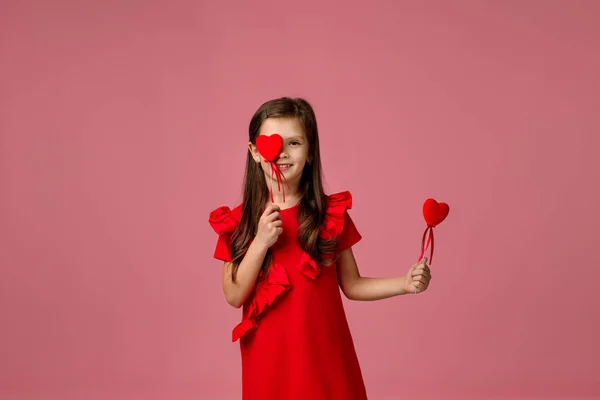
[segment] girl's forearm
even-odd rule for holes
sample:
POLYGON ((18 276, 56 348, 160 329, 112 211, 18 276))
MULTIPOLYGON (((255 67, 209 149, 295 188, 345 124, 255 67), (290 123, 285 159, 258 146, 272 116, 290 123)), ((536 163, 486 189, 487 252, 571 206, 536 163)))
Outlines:
POLYGON ((404 288, 406 279, 403 275, 402 277, 388 277, 382 278, 360 277, 355 278, 348 287, 345 288, 344 293, 349 300, 368 301, 379 300, 401 295, 407 294, 407 292, 404 288))
POLYGON ((263 262, 268 249, 261 246, 254 241, 249 247, 237 270, 235 282, 232 282, 231 275, 231 264, 228 265, 223 284, 224 293, 228 303, 237 308, 241 307, 247 300, 254 288, 263 262))

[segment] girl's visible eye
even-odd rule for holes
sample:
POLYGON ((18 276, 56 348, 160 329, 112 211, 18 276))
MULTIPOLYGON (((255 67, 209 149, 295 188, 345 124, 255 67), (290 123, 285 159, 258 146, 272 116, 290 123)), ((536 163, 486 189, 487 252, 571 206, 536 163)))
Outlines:
POLYGON ((298 141, 293 141, 289 143, 292 145, 298 145, 302 144, 298 141))

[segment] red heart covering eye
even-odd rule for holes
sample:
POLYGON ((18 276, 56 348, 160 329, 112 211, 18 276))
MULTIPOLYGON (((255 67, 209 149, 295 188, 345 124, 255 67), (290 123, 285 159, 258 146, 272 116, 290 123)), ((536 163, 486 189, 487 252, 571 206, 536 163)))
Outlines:
POLYGON ((423 214, 426 222, 428 226, 434 227, 442 222, 446 218, 449 213, 449 208, 448 204, 442 202, 438 203, 435 199, 430 198, 425 201, 423 208, 423 214))
POLYGON ((280 155, 283 145, 283 141, 280 135, 276 133, 269 136, 265 135, 259 135, 256 139, 256 147, 258 151, 265 159, 265 161, 269 163, 271 170, 271 185, 270 192, 271 202, 274 202, 272 182, 273 180, 273 175, 275 175, 277 179, 277 184, 278 190, 282 190, 283 203, 285 200, 285 189, 281 187, 281 182, 285 182, 290 190, 287 180, 275 162, 280 155))
POLYGON ((269 136, 261 135, 256 138, 256 146, 260 154, 264 157, 266 161, 274 161, 278 157, 281 152, 283 141, 280 135, 276 134, 273 134, 269 136))

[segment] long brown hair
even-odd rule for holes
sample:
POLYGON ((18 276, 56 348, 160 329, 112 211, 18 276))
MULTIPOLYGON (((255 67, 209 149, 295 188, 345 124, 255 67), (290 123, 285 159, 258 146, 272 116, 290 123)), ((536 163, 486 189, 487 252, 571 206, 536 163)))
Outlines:
MULTIPOLYGON (((249 141, 255 144, 261 126, 266 119, 280 117, 297 118, 303 128, 309 145, 308 156, 312 161, 306 164, 300 180, 299 189, 301 196, 297 214, 299 225, 299 243, 302 249, 319 264, 326 265, 332 264, 330 255, 334 254, 336 243, 335 239, 329 240, 324 240, 319 237, 319 229, 324 220, 326 211, 326 198, 322 184, 322 173, 319 146, 318 128, 315 114, 313 108, 305 99, 282 97, 265 102, 256 111, 249 124, 249 141)), ((240 264, 252 240, 257 233, 258 223, 264 207, 269 199, 269 192, 263 171, 260 165, 256 163, 248 151, 244 180, 244 186, 241 221, 232 236, 232 280, 235 281, 236 274, 240 264)), ((267 271, 271 261, 271 255, 269 250, 261 267, 263 271, 267 271)))

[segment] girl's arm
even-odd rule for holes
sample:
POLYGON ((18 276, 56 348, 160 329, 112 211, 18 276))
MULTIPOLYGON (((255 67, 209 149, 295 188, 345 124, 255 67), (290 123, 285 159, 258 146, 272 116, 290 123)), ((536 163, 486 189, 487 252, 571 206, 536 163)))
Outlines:
POLYGON ((351 247, 341 253, 337 263, 339 284, 345 296, 351 300, 366 301, 379 300, 414 292, 415 288, 420 292, 424 291, 428 286, 431 277, 429 268, 426 263, 426 257, 423 262, 412 266, 406 276, 381 278, 361 277, 351 247))
POLYGON ((232 281, 232 263, 228 262, 224 262, 223 275, 223 290, 227 301, 232 307, 239 308, 244 304, 254 288, 264 259, 268 248, 262 246, 256 242, 252 242, 246 254, 238 268, 235 282, 232 281))
POLYGON ((276 242, 279 236, 283 231, 280 213, 280 207, 276 205, 269 205, 262 214, 258 224, 258 231, 256 236, 248 248, 244 257, 238 267, 236 275, 236 281, 232 282, 232 264, 229 262, 225 262, 223 270, 223 289, 227 302, 234 307, 239 308, 245 303, 255 286, 260 270, 268 249, 276 242))

